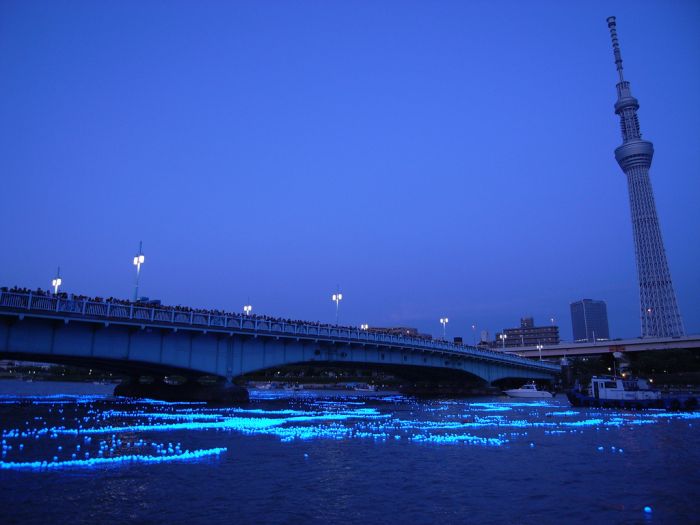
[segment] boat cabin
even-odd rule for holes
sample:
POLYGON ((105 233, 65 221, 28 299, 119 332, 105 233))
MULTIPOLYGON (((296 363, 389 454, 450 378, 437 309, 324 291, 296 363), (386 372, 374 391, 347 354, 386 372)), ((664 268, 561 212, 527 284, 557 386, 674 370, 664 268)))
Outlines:
POLYGON ((597 399, 624 400, 633 400, 656 399, 660 398, 660 392, 651 389, 645 379, 625 379, 614 377, 594 377, 591 380, 588 395, 597 399))

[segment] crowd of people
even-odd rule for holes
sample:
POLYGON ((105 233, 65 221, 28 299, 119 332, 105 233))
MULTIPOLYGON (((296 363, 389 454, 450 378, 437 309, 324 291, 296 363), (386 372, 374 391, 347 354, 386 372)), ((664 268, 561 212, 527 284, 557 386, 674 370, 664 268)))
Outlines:
POLYGON ((2 287, 0 291, 21 294, 27 294, 31 293, 35 296, 44 297, 55 297, 68 301, 87 301, 95 303, 113 304, 146 308, 154 308, 165 311, 174 311, 180 313, 188 313, 259 320, 270 322, 303 325, 324 328, 338 328, 350 330, 358 330, 357 326, 337 325, 325 323, 290 319, 250 313, 237 313, 216 309, 201 309, 184 306, 169 306, 163 305, 158 301, 139 300, 135 301, 115 298, 90 297, 62 292, 55 294, 51 291, 42 289, 32 290, 16 286, 12 288, 2 287))
MULTIPOLYGON (((358 327, 301 320, 297 320, 250 313, 237 313, 214 309, 201 309, 184 306, 166 306, 157 301, 139 300, 135 301, 115 298, 88 297, 83 295, 71 294, 64 292, 59 292, 55 294, 50 290, 44 290, 40 288, 33 290, 16 286, 12 288, 0 287, 0 292, 6 292, 20 294, 27 294, 31 293, 35 296, 46 297, 56 297, 68 301, 87 301, 91 302, 145 308, 155 308, 159 310, 172 312, 225 317, 231 317, 239 319, 248 319, 259 320, 276 323, 282 323, 309 326, 317 328, 337 328, 351 330, 358 330, 358 327)), ((398 335, 389 330, 376 329, 370 329, 371 332, 388 335, 398 335)), ((425 337, 417 337, 413 335, 403 336, 407 339, 418 339, 425 341, 425 337)), ((492 350, 484 350, 488 352, 499 353, 492 350)))

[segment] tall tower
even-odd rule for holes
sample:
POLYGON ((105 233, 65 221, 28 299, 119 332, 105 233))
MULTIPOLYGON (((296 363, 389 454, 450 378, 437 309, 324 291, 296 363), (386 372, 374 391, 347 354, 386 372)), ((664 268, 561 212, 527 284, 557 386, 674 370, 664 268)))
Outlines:
POLYGON ((684 335, 684 330, 673 287, 661 233, 649 174, 649 170, 654 152, 652 143, 642 139, 637 112, 639 105, 637 99, 632 96, 629 82, 624 80, 621 54, 617 37, 615 17, 608 17, 607 22, 611 35, 616 67, 620 81, 616 84, 618 97, 615 107, 615 112, 620 118, 623 143, 615 151, 616 160, 627 177, 634 239, 637 270, 640 290, 640 312, 642 337, 668 337, 684 335))

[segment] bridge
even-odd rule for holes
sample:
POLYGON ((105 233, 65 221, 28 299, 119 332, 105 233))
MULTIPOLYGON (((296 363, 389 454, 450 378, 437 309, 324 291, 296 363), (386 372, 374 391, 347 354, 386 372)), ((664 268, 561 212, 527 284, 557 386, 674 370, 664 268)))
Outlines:
POLYGON ((256 371, 296 364, 311 363, 374 368, 415 377, 449 374, 466 378, 475 376, 488 383, 507 378, 552 380, 561 370, 558 365, 444 341, 389 334, 353 328, 222 313, 81 297, 13 290, 0 292, 0 357, 90 367, 132 376, 162 374, 178 374, 191 378, 213 376, 229 384, 237 377, 256 371))
POLYGON ((689 336, 666 337, 648 337, 628 339, 622 339, 575 343, 561 343, 557 345, 550 345, 544 346, 540 349, 536 346, 506 347, 503 352, 512 355, 535 358, 541 357, 547 359, 598 355, 618 352, 622 353, 632 352, 668 350, 693 350, 700 349, 700 335, 687 335, 689 336))

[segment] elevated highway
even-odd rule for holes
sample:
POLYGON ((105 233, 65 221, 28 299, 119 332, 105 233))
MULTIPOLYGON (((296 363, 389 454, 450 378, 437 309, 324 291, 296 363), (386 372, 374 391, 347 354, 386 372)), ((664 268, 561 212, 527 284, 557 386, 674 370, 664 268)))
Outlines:
POLYGON ((535 346, 507 347, 501 351, 505 354, 538 359, 540 355, 544 359, 597 355, 618 352, 630 352, 691 349, 700 349, 700 335, 689 335, 676 337, 649 337, 629 339, 621 339, 580 343, 561 343, 557 345, 543 346, 541 351, 535 346))

